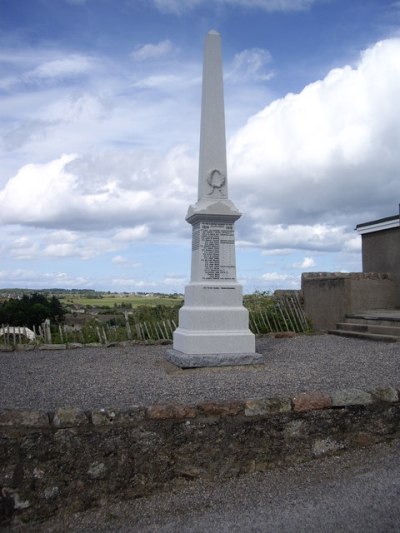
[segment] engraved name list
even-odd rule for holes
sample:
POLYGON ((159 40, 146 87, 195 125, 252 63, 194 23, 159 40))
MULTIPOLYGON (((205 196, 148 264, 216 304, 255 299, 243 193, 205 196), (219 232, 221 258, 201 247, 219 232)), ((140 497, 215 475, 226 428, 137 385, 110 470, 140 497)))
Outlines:
POLYGON ((192 247, 193 251, 199 251, 200 256, 201 280, 236 280, 235 251, 235 245, 233 224, 229 223, 209 223, 199 222, 193 226, 193 232, 192 247))

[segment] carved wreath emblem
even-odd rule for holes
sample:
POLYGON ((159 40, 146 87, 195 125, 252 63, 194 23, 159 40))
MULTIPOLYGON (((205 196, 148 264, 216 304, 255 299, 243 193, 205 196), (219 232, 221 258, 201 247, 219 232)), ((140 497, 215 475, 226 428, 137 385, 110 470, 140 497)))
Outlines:
POLYGON ((226 176, 219 171, 218 169, 213 169, 208 172, 207 177, 207 182, 211 188, 212 189, 209 195, 214 194, 215 190, 219 190, 221 194, 221 189, 225 183, 226 181, 226 176))

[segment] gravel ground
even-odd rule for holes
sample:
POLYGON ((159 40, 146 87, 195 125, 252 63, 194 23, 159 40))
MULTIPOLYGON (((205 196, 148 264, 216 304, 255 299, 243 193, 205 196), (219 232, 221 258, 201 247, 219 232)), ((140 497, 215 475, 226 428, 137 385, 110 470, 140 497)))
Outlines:
POLYGON ((328 392, 340 389, 355 388, 371 389, 375 386, 400 386, 400 343, 382 343, 324 335, 314 335, 282 339, 262 338, 258 340, 257 352, 265 354, 265 365, 182 370, 166 362, 163 356, 168 346, 148 346, 138 345, 103 348, 82 348, 73 350, 0 353, 0 408, 22 408, 50 410, 62 406, 72 406, 87 409, 106 407, 121 408, 137 405, 146 405, 162 403, 194 403, 208 401, 227 401, 261 397, 284 396, 308 390, 322 390, 328 392))

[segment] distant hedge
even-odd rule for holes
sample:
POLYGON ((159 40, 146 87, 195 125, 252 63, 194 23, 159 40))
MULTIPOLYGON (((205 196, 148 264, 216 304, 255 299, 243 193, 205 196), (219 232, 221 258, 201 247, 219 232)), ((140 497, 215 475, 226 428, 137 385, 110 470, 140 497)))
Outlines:
POLYGON ((64 320, 65 311, 60 301, 54 296, 49 299, 41 294, 35 293, 31 295, 23 295, 21 299, 11 299, 7 300, 0 305, 0 325, 21 326, 31 327, 34 326, 38 327, 47 318, 54 322, 59 323, 64 320))

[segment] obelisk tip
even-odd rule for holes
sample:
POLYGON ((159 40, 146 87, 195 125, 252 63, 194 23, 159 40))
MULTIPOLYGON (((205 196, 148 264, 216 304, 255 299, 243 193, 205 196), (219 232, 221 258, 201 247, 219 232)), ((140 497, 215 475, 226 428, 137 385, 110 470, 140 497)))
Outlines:
POLYGON ((218 35, 219 37, 220 33, 219 32, 213 29, 211 29, 208 33, 208 35, 218 35))

